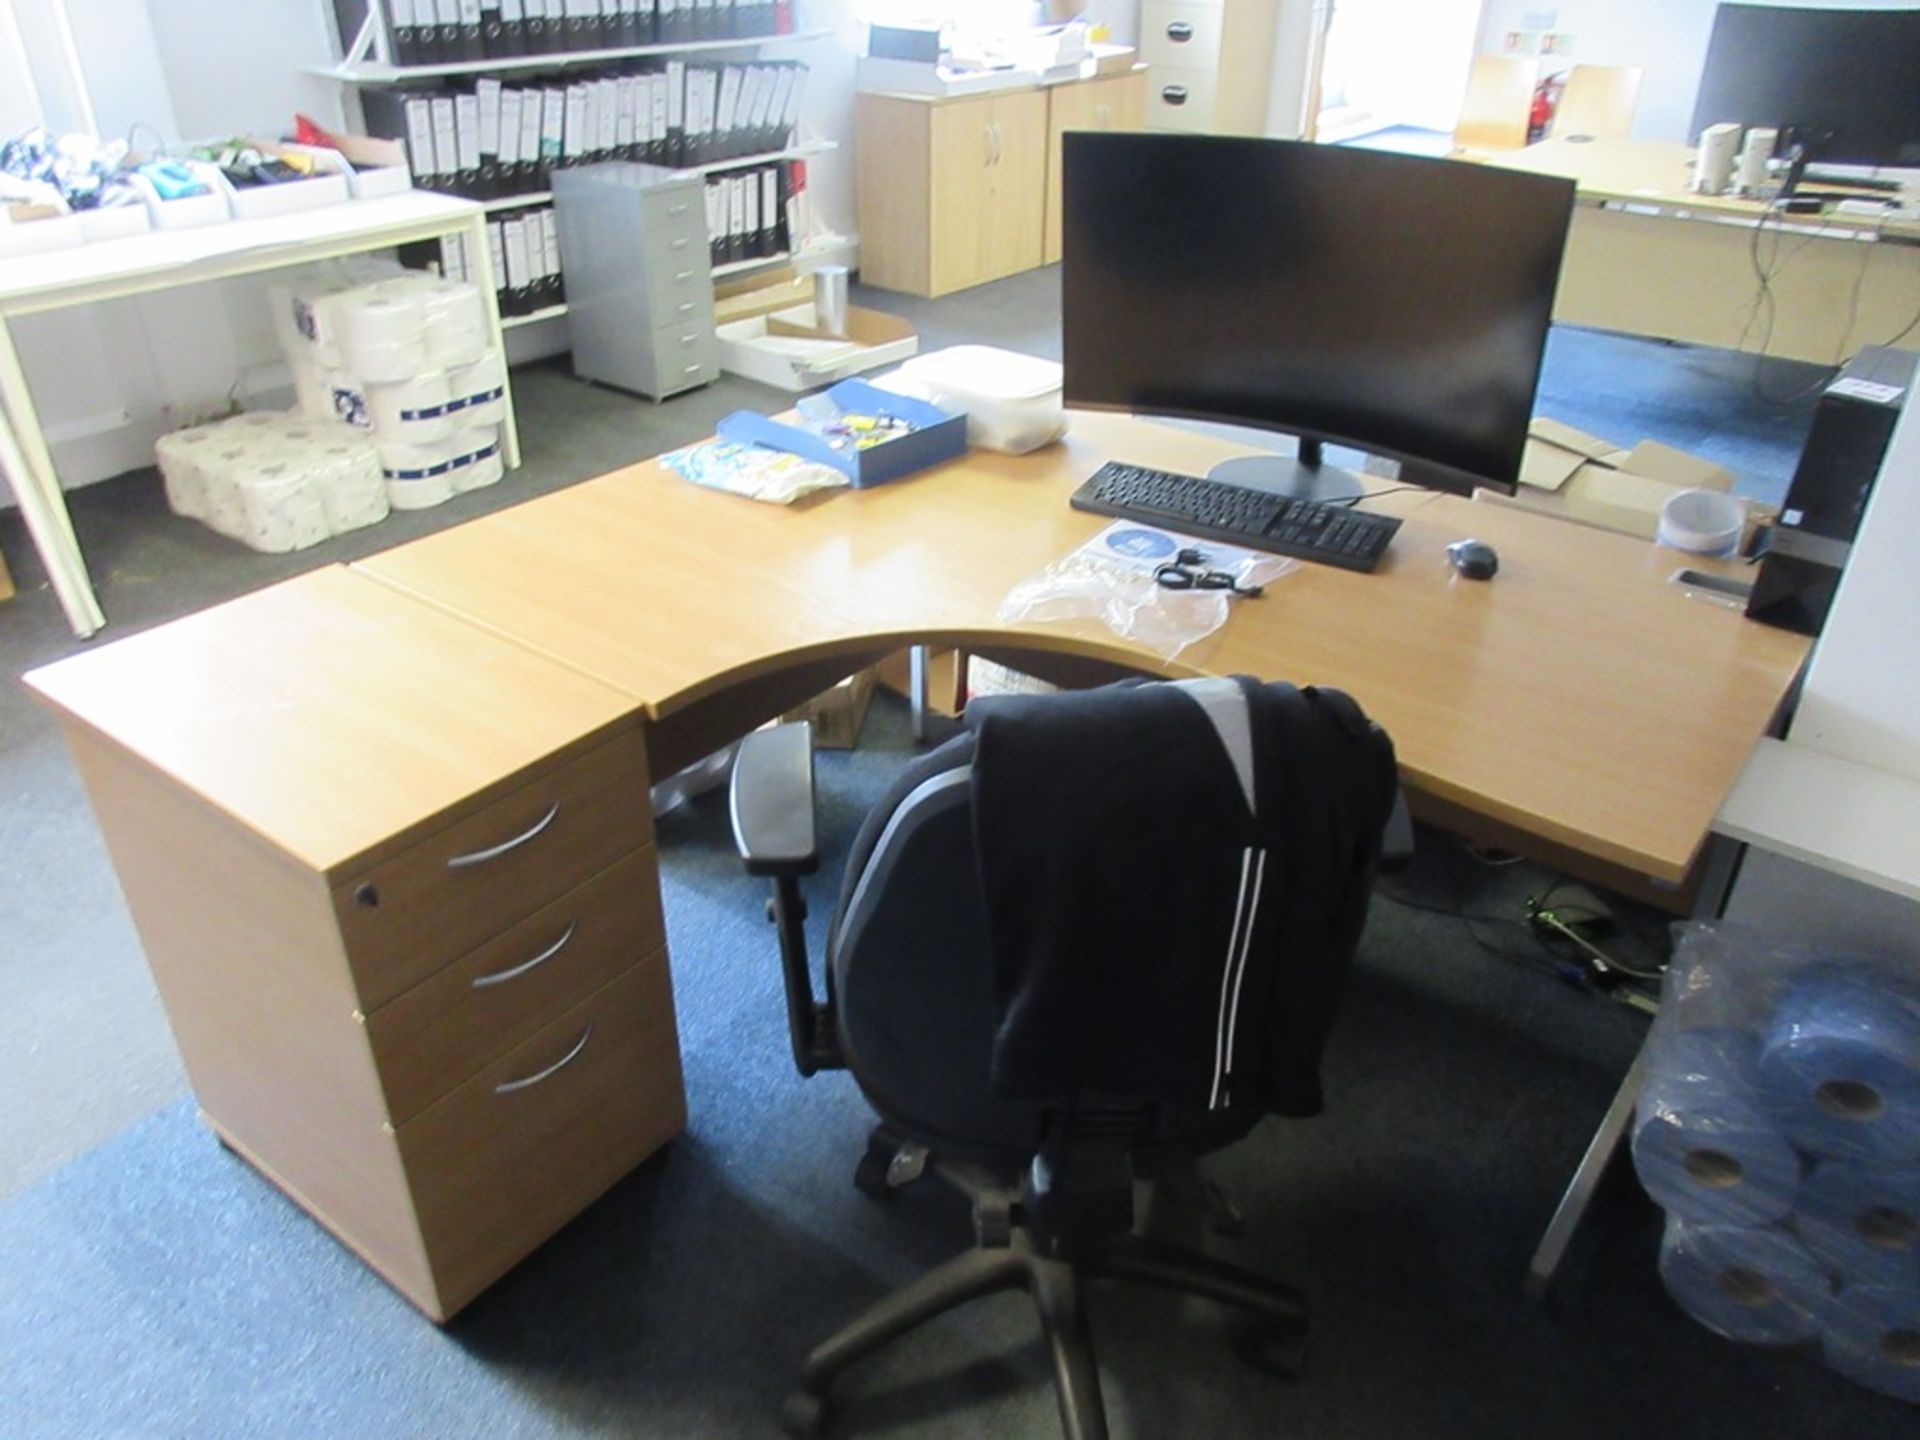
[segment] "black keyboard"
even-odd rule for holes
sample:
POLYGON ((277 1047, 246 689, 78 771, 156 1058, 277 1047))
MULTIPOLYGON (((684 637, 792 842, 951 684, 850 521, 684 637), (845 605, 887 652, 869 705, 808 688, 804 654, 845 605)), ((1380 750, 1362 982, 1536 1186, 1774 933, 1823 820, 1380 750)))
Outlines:
POLYGON ((1373 571, 1402 522, 1396 518, 1352 510, 1351 506, 1289 499, 1238 485, 1108 461, 1070 497, 1075 509, 1148 523, 1186 534, 1362 572, 1373 571))

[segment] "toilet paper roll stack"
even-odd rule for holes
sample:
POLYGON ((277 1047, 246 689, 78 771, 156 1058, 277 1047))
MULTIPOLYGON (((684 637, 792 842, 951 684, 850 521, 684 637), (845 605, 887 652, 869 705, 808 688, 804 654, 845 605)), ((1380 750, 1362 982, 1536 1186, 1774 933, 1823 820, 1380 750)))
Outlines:
POLYGON ((276 553, 308 547, 336 534, 378 522, 389 510, 377 454, 363 437, 345 426, 296 413, 289 415, 255 414, 166 436, 155 446, 171 508, 257 550, 276 553))
POLYGON ((429 370, 426 328, 426 307, 412 286, 400 287, 382 285, 348 293, 334 298, 333 309, 339 321, 341 368, 365 384, 411 380, 429 370))
POLYGON ((497 482, 504 474, 498 434, 494 429, 459 429, 443 440, 419 445, 380 443, 379 450, 389 501, 395 509, 414 510, 440 504, 453 496, 497 482))

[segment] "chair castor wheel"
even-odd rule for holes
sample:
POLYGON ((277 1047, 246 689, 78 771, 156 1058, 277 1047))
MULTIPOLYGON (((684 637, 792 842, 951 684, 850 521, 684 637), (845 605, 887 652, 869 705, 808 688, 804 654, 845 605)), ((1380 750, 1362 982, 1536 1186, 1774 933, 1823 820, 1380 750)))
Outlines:
POLYGON ((1308 1327, 1305 1322, 1289 1323, 1269 1321, 1250 1329, 1240 1337, 1238 1348, 1244 1362, 1279 1378, 1294 1379, 1305 1372, 1309 1347, 1308 1327))
POLYGON ((787 1397, 782 1406, 781 1421, 785 1433, 797 1440, 819 1440, 825 1433, 827 1413, 826 1397, 806 1390, 796 1390, 787 1397))

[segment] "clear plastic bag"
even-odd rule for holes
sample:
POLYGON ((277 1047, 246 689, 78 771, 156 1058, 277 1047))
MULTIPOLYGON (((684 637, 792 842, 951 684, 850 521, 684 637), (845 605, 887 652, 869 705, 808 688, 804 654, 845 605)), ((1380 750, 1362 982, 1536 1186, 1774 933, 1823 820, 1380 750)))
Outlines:
POLYGON ((1920 1403, 1920 989, 1920 975, 1911 964, 1778 943, 1762 932, 1724 923, 1682 926, 1647 1051, 1647 1080, 1637 1111, 1632 1153, 1645 1187, 1670 1213, 1660 1269, 1671 1295, 1696 1319, 1728 1337, 1766 1345, 1816 1342, 1828 1366, 1881 1393, 1920 1403))
POLYGON ((996 618, 1012 623, 1050 623, 1088 619, 1170 661, 1223 626, 1234 604, 1262 604, 1264 599, 1248 592, 1265 588, 1298 567, 1292 560, 1186 536, 1124 520, 1109 527, 1086 544, 1014 586, 1000 605, 996 618), (1170 566, 1188 573, 1173 577, 1187 588, 1169 588, 1156 574, 1170 566), (1202 577, 1230 578, 1234 589, 1202 577), (1197 552, 1198 560, 1181 560, 1197 552))

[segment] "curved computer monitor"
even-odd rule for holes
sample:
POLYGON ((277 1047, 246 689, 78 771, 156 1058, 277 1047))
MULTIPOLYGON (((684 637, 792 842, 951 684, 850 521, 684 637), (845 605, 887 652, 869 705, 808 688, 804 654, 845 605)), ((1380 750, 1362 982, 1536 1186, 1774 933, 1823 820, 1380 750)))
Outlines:
POLYGON ((1727 122, 1778 129, 1783 150, 1797 143, 1809 158, 1830 163, 1903 167, 1920 166, 1920 9, 1858 9, 1722 3, 1717 9, 1694 108, 1691 135, 1695 140, 1706 126, 1727 122))
POLYGON ((1063 137, 1063 349, 1066 403, 1088 408, 1235 422, 1301 436, 1302 461, 1265 474, 1238 470, 1220 477, 1319 500, 1359 493, 1356 479, 1319 463, 1319 442, 1334 442, 1400 461, 1407 481, 1466 493, 1477 485, 1512 492, 1517 481, 1575 192, 1571 181, 1472 164, 1294 142, 1211 136, 1078 132, 1063 137))

